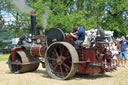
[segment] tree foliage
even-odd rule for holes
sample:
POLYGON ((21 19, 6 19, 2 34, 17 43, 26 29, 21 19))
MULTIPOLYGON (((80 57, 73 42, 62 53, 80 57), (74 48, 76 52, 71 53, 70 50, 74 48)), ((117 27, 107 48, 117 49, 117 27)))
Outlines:
MULTIPOLYGON (((115 34, 116 37, 128 34, 127 30, 128 28, 128 20, 127 16, 128 16, 127 14, 125 18, 121 17, 124 12, 128 13, 128 1, 126 0, 26 0, 26 5, 32 8, 36 11, 37 15, 37 27, 42 27, 46 29, 47 30, 54 28, 60 28, 64 30, 66 32, 71 32, 74 26, 82 26, 87 30, 91 29, 95 29, 98 24, 99 24, 106 30, 112 30, 116 33, 115 34)), ((17 23, 18 23, 21 25, 17 25, 19 29, 19 36, 23 33, 25 29, 27 33, 28 32, 30 25, 30 16, 27 14, 21 12, 20 10, 13 9, 12 8, 12 12, 15 16, 17 12, 21 14, 19 14, 19 19, 17 23), (24 27, 23 25, 24 22, 24 27), (22 24, 20 24, 21 22, 22 24)), ((11 9, 7 7, 13 6, 11 7, 13 8, 17 8, 11 4, 7 4, 10 6, 6 7, 6 8, 11 10, 11 9)), ((37 30, 39 30, 38 28, 37 30)))

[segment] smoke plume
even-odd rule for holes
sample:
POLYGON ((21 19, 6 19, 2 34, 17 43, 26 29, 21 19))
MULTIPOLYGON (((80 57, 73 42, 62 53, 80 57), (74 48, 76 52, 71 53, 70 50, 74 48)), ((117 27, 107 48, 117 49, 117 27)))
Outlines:
POLYGON ((42 16, 42 27, 45 29, 48 23, 48 15, 49 9, 50 8, 46 7, 43 15, 42 16))
POLYGON ((28 6, 27 7, 26 0, 12 0, 12 5, 13 3, 16 7, 17 8, 24 13, 30 14, 30 13, 33 9, 28 6))

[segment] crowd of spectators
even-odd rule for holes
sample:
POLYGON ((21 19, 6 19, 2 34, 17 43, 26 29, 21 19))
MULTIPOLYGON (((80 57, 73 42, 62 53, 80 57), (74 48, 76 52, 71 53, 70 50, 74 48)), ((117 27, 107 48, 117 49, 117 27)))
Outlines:
MULTIPOLYGON (((112 64, 111 65, 117 66, 126 67, 128 59, 128 39, 127 41, 123 35, 121 38, 121 40, 115 39, 114 40, 109 42, 109 49, 111 50, 112 54, 112 64)), ((91 36, 90 34, 88 41, 89 39, 92 43, 96 38, 100 37, 104 37, 104 31, 99 24, 97 27, 97 32, 98 33, 94 34, 94 30, 90 30, 91 34, 91 36)))
MULTIPOLYGON (((110 65, 119 66, 125 67, 127 63, 128 55, 128 41, 124 38, 126 37, 122 36, 120 41, 116 40, 116 39, 110 42, 109 43, 109 49, 111 50, 112 54, 112 64, 110 65)), ((100 25, 97 25, 96 29, 96 33, 93 32, 95 32, 94 30, 90 30, 91 35, 89 36, 88 37, 86 32, 85 34, 85 31, 83 27, 75 27, 74 29, 74 33, 70 33, 72 37, 76 38, 76 42, 74 43, 79 44, 81 44, 82 43, 89 47, 93 47, 93 45, 98 41, 96 40, 101 41, 105 38, 105 34, 104 31, 100 25)))
POLYGON ((123 67, 126 67, 127 63, 128 55, 128 41, 124 38, 126 37, 122 36, 120 41, 117 41, 117 40, 110 43, 111 45, 110 46, 112 53, 113 58, 112 59, 113 63, 111 64, 123 67))

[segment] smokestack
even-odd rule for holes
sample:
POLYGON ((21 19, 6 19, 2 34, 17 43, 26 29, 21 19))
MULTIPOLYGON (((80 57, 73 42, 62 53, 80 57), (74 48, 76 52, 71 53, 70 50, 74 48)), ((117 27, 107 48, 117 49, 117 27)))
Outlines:
POLYGON ((36 35, 36 14, 34 10, 32 11, 31 12, 31 24, 32 36, 32 40, 34 40, 36 35))

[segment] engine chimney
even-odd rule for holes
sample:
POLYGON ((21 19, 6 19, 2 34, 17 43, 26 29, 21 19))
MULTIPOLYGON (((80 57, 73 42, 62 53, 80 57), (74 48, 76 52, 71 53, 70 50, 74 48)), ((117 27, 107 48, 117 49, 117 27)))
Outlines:
POLYGON ((32 36, 32 41, 36 40, 35 39, 36 33, 36 14, 34 10, 31 12, 31 24, 32 36))

